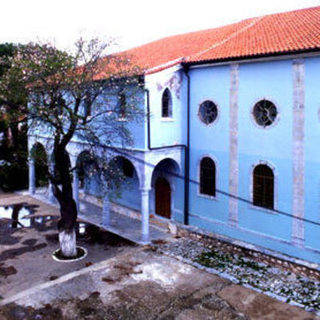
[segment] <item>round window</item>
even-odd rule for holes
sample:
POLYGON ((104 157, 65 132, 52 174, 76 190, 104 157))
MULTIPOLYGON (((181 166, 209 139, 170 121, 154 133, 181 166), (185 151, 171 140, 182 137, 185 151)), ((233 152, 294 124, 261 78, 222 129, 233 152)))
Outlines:
POLYGON ((255 120, 257 124, 264 127, 269 126, 274 122, 277 116, 277 109, 275 105, 270 101, 266 100, 262 100, 258 102, 257 102, 254 107, 253 109, 253 113, 255 120))
POLYGON ((207 100, 202 103, 199 108, 199 117, 202 122, 208 125, 209 124, 213 123, 216 119, 218 114, 218 110, 216 105, 211 101, 207 100))

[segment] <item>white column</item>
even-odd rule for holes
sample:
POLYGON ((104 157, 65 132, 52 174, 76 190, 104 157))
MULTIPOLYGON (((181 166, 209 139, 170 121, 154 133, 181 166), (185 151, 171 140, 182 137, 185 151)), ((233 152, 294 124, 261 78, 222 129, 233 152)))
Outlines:
MULTIPOLYGON (((49 201, 50 203, 54 203, 55 202, 55 198, 53 192, 53 186, 50 180, 49 179, 48 195, 49 201)), ((49 168, 50 174, 53 174, 54 170, 54 164, 52 160, 49 165, 49 168)))
POLYGON ((146 188, 142 189, 141 190, 141 205, 142 225, 142 240, 146 242, 150 241, 149 240, 149 193, 150 189, 144 189, 146 188))
POLYGON ((104 197, 103 203, 102 216, 102 225, 107 227, 108 226, 110 225, 110 205, 109 194, 107 193, 104 197))
POLYGON ((34 195, 36 190, 35 171, 35 166, 34 159, 29 159, 29 193, 32 195, 34 195))
POLYGON ((77 208, 78 213, 80 209, 79 196, 79 182, 78 173, 76 169, 73 172, 73 197, 76 203, 77 207, 77 208))

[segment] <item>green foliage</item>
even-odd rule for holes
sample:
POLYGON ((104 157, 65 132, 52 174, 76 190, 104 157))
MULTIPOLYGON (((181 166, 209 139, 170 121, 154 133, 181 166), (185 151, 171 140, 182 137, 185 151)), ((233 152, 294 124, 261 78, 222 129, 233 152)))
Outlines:
POLYGON ((11 191, 23 189, 27 187, 28 178, 27 155, 27 132, 26 128, 22 126, 19 130, 15 125, 8 123, 4 124, 2 123, 0 131, 3 134, 4 138, 0 144, 0 188, 5 191, 11 191), (7 131, 10 130, 11 136, 10 137, 6 136, 7 131))
POLYGON ((10 43, 3 43, 5 44, 0 44, 0 60, 1 58, 0 67, 0 78, 10 67, 10 61, 9 57, 12 57, 14 54, 16 46, 14 44, 10 43))
POLYGON ((107 147, 102 153, 98 148, 111 145, 129 145, 133 142, 126 123, 134 121, 143 114, 143 110, 139 110, 136 94, 141 88, 140 78, 136 75, 138 70, 130 64, 128 57, 121 55, 105 55, 105 51, 110 44, 94 39, 87 41, 80 39, 75 46, 75 50, 71 53, 60 50, 53 45, 49 44, 30 43, 23 46, 17 46, 13 55, 8 60, 10 67, 3 75, 0 82, 0 104, 6 105, 6 115, 11 119, 19 119, 24 115, 28 114, 28 133, 33 135, 44 134, 49 138, 49 145, 44 148, 51 151, 46 154, 54 159, 54 170, 50 172, 44 167, 40 170, 40 165, 36 162, 36 170, 40 171, 49 178, 54 188, 55 195, 67 195, 72 198, 72 168, 67 164, 67 145, 75 138, 85 143, 91 154, 98 155, 96 165, 90 165, 90 174, 97 175, 104 181, 110 181, 121 180, 120 170, 113 169, 106 160, 109 160, 107 147), (122 92, 121 107, 112 108, 107 92, 116 97, 122 92))
MULTIPOLYGON (((27 131, 25 122, 22 118, 21 124, 19 118, 22 114, 18 111, 20 107, 11 108, 0 99, 0 133, 2 138, 0 142, 0 188, 6 191, 11 191, 26 188, 28 179, 27 170, 27 131)), ((11 68, 11 61, 17 49, 16 45, 8 43, 0 44, 0 79, 2 80, 5 74, 11 68)), ((25 103, 26 99, 26 95, 19 103, 25 103)))

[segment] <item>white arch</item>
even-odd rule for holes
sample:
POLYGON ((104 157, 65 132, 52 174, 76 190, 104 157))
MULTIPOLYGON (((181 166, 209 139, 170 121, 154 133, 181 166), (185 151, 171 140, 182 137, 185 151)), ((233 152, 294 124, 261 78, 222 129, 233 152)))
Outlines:
POLYGON ((141 183, 140 182, 140 177, 139 172, 136 166, 136 163, 124 155, 120 154, 115 154, 114 156, 110 158, 108 162, 110 163, 112 161, 117 158, 122 158, 128 161, 133 167, 137 176, 138 182, 140 187, 141 183))

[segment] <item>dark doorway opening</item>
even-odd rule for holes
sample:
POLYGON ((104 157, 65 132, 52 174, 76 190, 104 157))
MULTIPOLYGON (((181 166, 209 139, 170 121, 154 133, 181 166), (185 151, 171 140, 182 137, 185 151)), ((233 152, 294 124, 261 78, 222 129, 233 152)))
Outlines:
POLYGON ((155 188, 155 210, 157 215, 167 218, 171 219, 171 188, 169 182, 164 178, 160 177, 156 179, 155 188))

